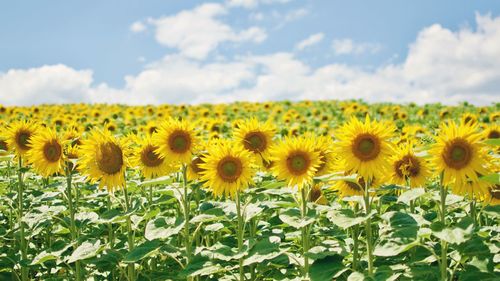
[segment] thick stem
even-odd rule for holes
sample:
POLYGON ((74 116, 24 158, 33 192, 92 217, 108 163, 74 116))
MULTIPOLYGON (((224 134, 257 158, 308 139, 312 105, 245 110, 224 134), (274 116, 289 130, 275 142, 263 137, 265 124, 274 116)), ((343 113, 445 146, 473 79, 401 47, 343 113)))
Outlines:
MULTIPOLYGON (((365 222, 366 242, 367 246, 368 264, 368 272, 370 276, 373 276, 373 255, 372 234, 371 223, 371 219, 369 216, 365 222)), ((365 183, 364 193, 365 205, 366 214, 368 217, 371 211, 370 192, 369 193, 370 185, 370 180, 366 180, 365 183)))
MULTIPOLYGON (((440 186, 440 195, 441 205, 440 220, 444 228, 446 225, 446 203, 447 189, 443 184, 443 175, 441 175, 440 186)), ((440 264, 441 280, 445 281, 446 279, 447 281, 447 245, 446 241, 442 240, 441 241, 441 260, 440 264)))
MULTIPOLYGON (((237 213, 238 227, 237 231, 238 247, 239 254, 241 254, 243 250, 243 238, 244 232, 243 227, 243 217, 241 213, 240 190, 239 192, 239 188, 236 192, 236 207, 237 213)), ((239 260, 239 280, 241 281, 245 280, 244 273, 244 269, 243 265, 244 259, 242 256, 239 260)))
POLYGON ((187 263, 188 264, 191 260, 192 256, 191 249, 191 243, 189 227, 190 211, 190 203, 188 195, 187 172, 187 167, 184 163, 182 166, 182 176, 183 190, 183 192, 184 190, 182 202, 183 200, 184 222, 184 234, 187 263))
MULTIPOLYGON (((304 260, 304 266, 303 270, 304 270, 303 274, 304 278, 307 278, 309 269, 309 260, 306 254, 308 252, 309 248, 309 235, 308 226, 304 226, 301 230, 302 238, 302 252, 304 260)), ((301 189, 301 196, 302 204, 301 209, 302 219, 305 220, 308 210, 307 211, 308 193, 308 185, 304 185, 301 189)))
MULTIPOLYGON (((70 210, 70 234, 71 232, 72 241, 75 245, 75 247, 78 247, 78 242, 77 237, 78 237, 75 220, 75 210, 73 205, 72 184, 72 174, 68 164, 67 162, 66 167, 66 177, 67 183, 66 190, 69 212, 70 210)), ((80 261, 76 261, 76 273, 75 271, 76 279, 77 281, 81 280, 81 265, 80 261)))
MULTIPOLYGON (((134 248, 134 233, 132 230, 130 213, 129 213, 126 218, 127 230, 128 240, 128 244, 129 252, 133 250, 134 248)), ((125 199, 126 206, 126 210, 127 214, 131 208, 131 204, 129 199, 128 192, 126 186, 126 182, 125 180, 125 185, 123 189, 123 191, 125 199)), ((133 263, 128 265, 128 280, 130 281, 134 281, 135 279, 135 267, 133 263)))
MULTIPOLYGON (((22 169, 22 159, 19 155, 18 168, 18 220, 20 231, 20 246, 21 256, 22 260, 27 260, 27 252, 25 234, 24 224, 22 220, 24 215, 23 202, 23 197, 24 189, 22 169)), ((21 280, 24 281, 28 280, 28 270, 25 266, 21 265, 21 280)))

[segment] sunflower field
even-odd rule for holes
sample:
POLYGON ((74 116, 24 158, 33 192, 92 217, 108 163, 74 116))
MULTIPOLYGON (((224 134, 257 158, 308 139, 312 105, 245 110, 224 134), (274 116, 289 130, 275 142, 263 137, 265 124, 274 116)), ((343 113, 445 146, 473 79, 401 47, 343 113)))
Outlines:
POLYGON ((368 104, 360 101, 287 102, 143 106, 73 104, 24 107, 0 107, 0 280, 314 280, 500 280, 500 104, 478 107, 465 103, 458 106, 426 105, 368 104))

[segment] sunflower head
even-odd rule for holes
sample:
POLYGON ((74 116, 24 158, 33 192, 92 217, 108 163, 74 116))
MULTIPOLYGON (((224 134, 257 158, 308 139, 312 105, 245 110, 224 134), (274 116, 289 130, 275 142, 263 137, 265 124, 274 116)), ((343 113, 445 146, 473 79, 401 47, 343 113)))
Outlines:
POLYGON ((194 156, 191 161, 187 167, 187 178, 190 180, 198 180, 202 174, 203 170, 204 171, 201 167, 202 164, 205 163, 203 159, 205 157, 205 153, 207 152, 203 152, 198 155, 194 156))
POLYGON ((376 176, 382 176, 390 167, 389 157, 391 156, 394 147, 390 141, 396 128, 392 123, 373 121, 367 116, 364 122, 360 122, 357 118, 353 118, 338 130, 337 135, 338 141, 337 150, 337 154, 346 165, 345 168, 352 173, 355 173, 365 178, 370 179, 376 176))
POLYGON ((271 160, 273 164, 271 170, 276 177, 281 180, 285 180, 289 186, 293 186, 297 185, 300 189, 306 184, 312 184, 313 177, 315 175, 320 164, 319 153, 315 148, 315 140, 310 138, 298 137, 293 137, 286 139, 272 147, 270 160, 271 160))
POLYGON ((40 129, 37 134, 30 138, 29 148, 26 159, 30 163, 31 163, 35 171, 43 177, 48 177, 54 174, 64 172, 66 157, 64 153, 64 144, 52 129, 48 128, 40 129))
POLYGON ((142 174, 146 179, 156 178, 157 177, 166 175, 170 173, 174 170, 174 166, 169 164, 165 159, 160 157, 156 151, 159 148, 152 142, 150 134, 145 136, 145 137, 137 141, 139 146, 134 149, 133 154, 131 161, 132 165, 139 167, 142 174))
POLYGON ((443 174, 443 183, 446 185, 453 183, 460 185, 466 184, 469 181, 478 182, 478 174, 489 174, 485 166, 487 162, 485 148, 483 144, 479 142, 482 136, 478 131, 476 125, 468 123, 462 123, 458 125, 453 122, 449 122, 441 125, 441 129, 435 143, 429 152, 432 158, 431 161, 438 174, 443 174))
POLYGON ((238 123, 238 127, 234 131, 234 137, 237 143, 245 149, 255 155, 258 156, 258 160, 267 159, 269 155, 269 149, 272 144, 272 140, 275 134, 275 128, 269 123, 262 123, 258 122, 256 118, 252 118, 252 119, 238 123))
POLYGON ((241 147, 230 142, 219 142, 221 143, 209 147, 207 152, 202 158, 203 163, 197 165, 202 169, 200 181, 204 181, 204 186, 208 189, 212 191, 215 196, 229 196, 234 197, 237 191, 240 191, 248 187, 253 181, 252 179, 255 173, 253 159, 251 153, 241 147))
POLYGON ((390 174, 391 182, 396 184, 405 185, 409 184, 410 187, 414 187, 423 186, 428 178, 431 174, 427 163, 425 159, 416 155, 414 151, 413 146, 411 142, 408 142, 403 145, 399 147, 393 157, 391 157, 392 169, 390 174))
POLYGON ((161 158, 165 158, 167 162, 181 163, 186 164, 190 162, 192 154, 195 150, 197 143, 197 139, 193 128, 189 123, 184 120, 180 121, 171 118, 160 125, 157 132, 153 135, 152 140, 153 144, 158 147, 155 151, 159 156, 161 158))
POLYGON ((80 171, 89 178, 91 182, 100 182, 100 187, 106 187, 109 191, 113 191, 116 187, 123 187, 125 183, 125 171, 128 164, 129 146, 122 141, 117 139, 107 130, 92 130, 87 139, 83 140, 79 153, 81 157, 78 164, 80 171))
POLYGON ((29 144, 32 137, 37 133, 38 127, 34 122, 28 121, 23 120, 21 121, 16 121, 12 123, 9 127, 7 131, 7 146, 15 152, 19 156, 23 156, 28 152, 30 148, 29 144))

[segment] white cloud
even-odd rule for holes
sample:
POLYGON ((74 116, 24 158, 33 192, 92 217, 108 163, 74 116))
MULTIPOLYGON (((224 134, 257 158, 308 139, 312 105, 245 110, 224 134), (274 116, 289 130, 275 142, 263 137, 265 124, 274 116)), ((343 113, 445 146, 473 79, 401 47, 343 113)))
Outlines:
POLYGON ((130 26, 130 30, 135 33, 139 33, 145 31, 147 28, 145 24, 140 21, 137 21, 131 24, 133 25, 130 26))
POLYGON ((212 51, 216 49, 221 42, 243 42, 245 41, 259 43, 266 39, 267 35, 265 31, 258 27, 252 27, 238 32, 234 30, 228 25, 219 20, 218 17, 227 13, 227 9, 223 5, 215 3, 207 3, 196 7, 192 10, 188 10, 182 11, 175 15, 149 20, 156 28, 156 38, 159 43, 168 47, 179 49, 180 53, 190 58, 203 59, 212 51))
POLYGON ((257 7, 260 4, 268 4, 281 3, 281 4, 289 2, 291 0, 228 0, 228 5, 234 7, 243 7, 249 9, 257 7))
POLYGON ((437 102, 452 104, 462 101, 467 101, 477 104, 487 104, 498 101, 500 88, 500 17, 483 16, 477 15, 476 20, 478 26, 476 30, 464 28, 454 32, 436 24, 423 29, 411 45, 407 56, 403 62, 386 65, 370 71, 352 66, 335 63, 315 68, 300 60, 291 53, 277 53, 259 56, 251 55, 208 63, 189 58, 181 54, 167 56, 160 61, 149 65, 139 74, 127 76, 123 89, 112 88, 105 84, 92 86, 92 72, 87 70, 78 71, 62 65, 48 66, 25 70, 11 70, 6 73, 0 73, 0 99, 7 104, 35 104, 45 102, 114 102, 135 104, 156 103, 179 103, 228 102, 238 100, 257 101, 291 99, 342 99, 361 98, 371 102, 380 101, 405 102, 413 101, 418 103, 437 102))
POLYGON ((356 54, 369 53, 374 53, 378 52, 381 48, 380 44, 374 43, 368 43, 364 42, 360 43, 355 42, 351 39, 337 39, 332 41, 332 47, 336 55, 356 54))
POLYGON ((308 47, 315 45, 319 43, 323 40, 324 36, 324 34, 322 33, 318 33, 310 35, 308 38, 307 38, 301 41, 297 44, 295 48, 299 50, 302 50, 308 47))

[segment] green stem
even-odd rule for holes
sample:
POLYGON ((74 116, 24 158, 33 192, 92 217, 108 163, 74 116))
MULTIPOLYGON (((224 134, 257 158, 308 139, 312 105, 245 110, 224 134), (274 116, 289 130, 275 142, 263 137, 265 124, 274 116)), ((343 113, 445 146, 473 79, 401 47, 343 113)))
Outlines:
MULTIPOLYGON (((359 255, 359 225, 355 225, 352 230, 353 248, 353 256, 352 267, 353 271, 356 271, 358 267, 359 255)), ((356 203, 354 207, 354 212, 356 217, 358 214, 358 204, 356 203)))
MULTIPOLYGON (((240 190, 239 192, 239 188, 236 192, 236 207, 237 213, 238 227, 237 231, 238 247, 239 254, 241 254, 243 250, 243 236, 244 234, 243 217, 241 213, 240 190)), ((244 269, 243 265, 244 259, 242 256, 239 260, 239 280, 241 281, 245 280, 244 273, 244 269)))
POLYGON ((477 222, 476 205, 476 199, 477 198, 473 197, 470 203, 470 209, 471 217, 473 218, 473 222, 474 228, 476 228, 478 224, 477 222))
MULTIPOLYGON (((75 220, 75 210, 73 205, 72 186, 72 174, 68 164, 67 162, 66 167, 66 177, 67 183, 66 190, 68 203, 68 207, 70 212, 70 231, 73 243, 75 243, 75 247, 78 247, 77 232, 75 220)), ((76 279, 77 281, 81 280, 81 266, 80 261, 76 261, 76 273, 75 271, 76 279)))
MULTIPOLYGON (((307 278, 309 269, 309 260, 306 254, 308 252, 309 248, 309 237, 308 226, 304 226, 301 230, 302 238, 302 252, 304 260, 304 266, 303 270, 304 270, 303 274, 304 278, 307 278)), ((308 193, 308 185, 304 185, 301 189, 301 196, 302 204, 301 209, 302 219, 305 220, 308 210, 307 211, 308 193)))
MULTIPOLYGON (((373 253, 372 236, 371 221, 371 217, 369 217, 365 222, 366 242, 367 246, 368 264, 368 272, 370 276, 373 276, 373 253)), ((366 213, 367 217, 369 215, 371 211, 370 192, 369 193, 370 185, 370 180, 366 180, 365 183, 364 193, 365 205, 366 213)))
MULTIPOLYGON (((128 240, 128 244, 129 252, 133 250, 134 248, 134 232, 132 231, 131 224, 131 214, 129 213, 126 218, 127 230, 128 240)), ((126 210, 127 214, 129 212, 131 208, 130 204, 131 204, 129 199, 128 192, 126 185, 126 181, 125 180, 125 185, 123 189, 124 197, 125 195, 126 210)), ((128 280, 130 281, 134 281, 135 279, 135 267, 133 263, 132 263, 128 265, 128 280)))
POLYGON ((184 230, 185 234, 184 234, 186 253, 187 263, 188 265, 191 260, 191 242, 189 228, 190 210, 188 194, 187 175, 187 167, 184 163, 182 166, 182 177, 183 189, 184 193, 182 202, 183 200, 184 222, 184 230))
MULTIPOLYGON (((446 225, 446 220, 445 222, 446 214, 446 203, 447 189, 443 184, 443 175, 441 175, 440 186, 440 200, 441 205, 440 220, 444 228, 446 225)), ((446 281, 447 279, 447 245, 446 241, 442 240, 441 241, 441 259, 440 264, 441 280, 446 281)))
MULTIPOLYGON (((22 220, 24 215, 23 202, 23 197, 24 189, 22 169, 22 159, 19 155, 18 168, 18 221, 20 229, 20 246, 21 256, 22 260, 27 260, 27 252, 25 234, 24 224, 22 220)), ((25 266, 21 265, 21 280, 24 281, 28 280, 28 270, 25 266)))

